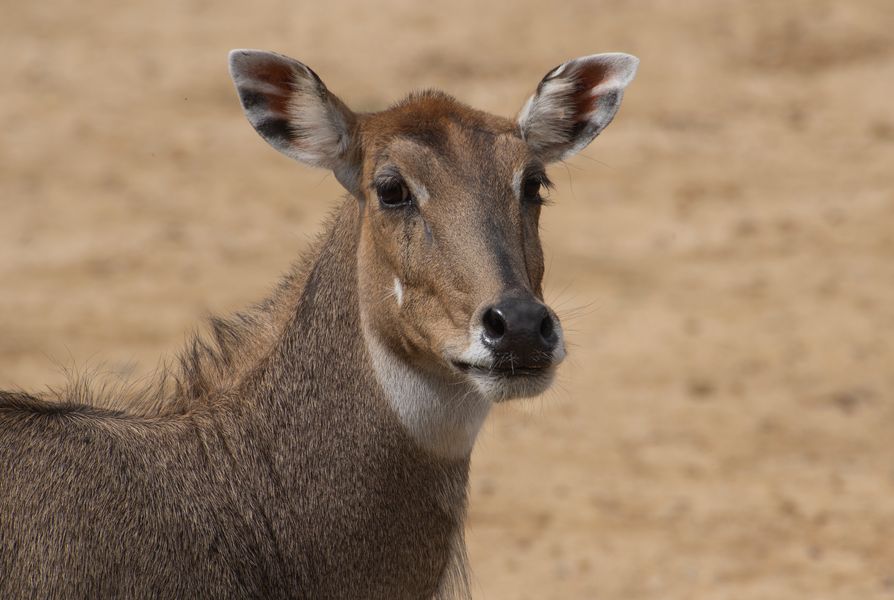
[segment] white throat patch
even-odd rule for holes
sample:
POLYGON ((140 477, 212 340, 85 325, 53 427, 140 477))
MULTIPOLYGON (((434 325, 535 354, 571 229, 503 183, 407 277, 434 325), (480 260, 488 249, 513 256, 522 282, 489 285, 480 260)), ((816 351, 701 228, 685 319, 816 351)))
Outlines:
POLYGON ((391 352, 365 327, 364 331, 376 376, 385 393, 391 407, 407 431, 418 444, 436 455, 448 458, 466 457, 470 454, 478 433, 492 405, 492 401, 481 394, 478 387, 460 378, 448 381, 423 372, 412 367, 391 352))

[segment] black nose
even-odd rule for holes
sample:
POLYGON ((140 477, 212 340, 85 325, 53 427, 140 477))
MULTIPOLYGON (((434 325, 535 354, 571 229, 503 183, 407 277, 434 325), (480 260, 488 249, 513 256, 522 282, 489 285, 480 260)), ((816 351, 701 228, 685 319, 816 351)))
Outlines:
POLYGON ((512 366, 523 368, 534 368, 548 366, 552 361, 552 352, 559 343, 552 316, 542 303, 528 299, 509 298, 501 301, 485 310, 482 315, 485 342, 497 354, 498 363, 502 360, 511 361, 512 366))

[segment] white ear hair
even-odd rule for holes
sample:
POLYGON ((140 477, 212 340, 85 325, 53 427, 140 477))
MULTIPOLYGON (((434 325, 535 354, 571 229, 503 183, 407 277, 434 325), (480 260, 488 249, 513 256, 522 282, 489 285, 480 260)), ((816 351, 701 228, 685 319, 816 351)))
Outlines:
POLYGON ((356 184, 357 170, 351 146, 357 118, 338 98, 329 91, 318 76, 307 66, 286 56, 258 50, 232 50, 229 55, 230 73, 236 87, 247 118, 261 136, 277 150, 294 159, 309 165, 331 169, 342 184, 351 191, 356 184))
POLYGON ((587 56, 568 61, 550 71, 542 80, 519 114, 517 121, 522 135, 532 149, 546 162, 561 160, 578 152, 588 145, 611 121, 619 109, 624 90, 636 74, 639 60, 632 55, 620 53, 607 53, 587 56))

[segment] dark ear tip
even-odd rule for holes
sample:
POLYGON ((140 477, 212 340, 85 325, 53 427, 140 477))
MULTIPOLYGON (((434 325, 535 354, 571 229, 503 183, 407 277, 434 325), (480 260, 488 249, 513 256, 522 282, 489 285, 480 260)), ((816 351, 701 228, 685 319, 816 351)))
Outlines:
POLYGON ((238 56, 250 54, 254 50, 246 49, 231 49, 228 53, 229 62, 233 62, 238 56))
POLYGON ((244 49, 234 49, 229 51, 228 56, 228 62, 230 74, 233 79, 237 79, 252 63, 256 63, 260 57, 267 53, 258 50, 244 49))
POLYGON ((624 84, 628 84, 635 76, 640 64, 640 58, 630 54, 617 52, 608 55, 619 70, 623 72, 625 81, 624 84))
POLYGON ((287 72, 305 73, 314 79, 319 85, 324 87, 320 78, 312 69, 300 62, 287 56, 273 52, 253 49, 234 49, 229 51, 228 58, 229 70, 232 78, 237 81, 247 76, 253 71, 272 67, 287 72))
POLYGON ((630 54, 619 52, 611 52, 581 57, 570 63, 578 62, 584 65, 591 64, 603 69, 607 68, 609 72, 616 78, 618 85, 625 86, 629 84, 635 76, 640 62, 639 58, 630 54))
POLYGON ((251 58, 260 54, 264 54, 264 52, 259 50, 245 49, 231 49, 228 54, 228 61, 230 65, 244 62, 251 59, 251 58))
POLYGON ((285 56, 269 51, 253 49, 234 49, 229 51, 228 56, 228 62, 231 67, 247 67, 267 63, 273 63, 288 64, 295 61, 285 56))

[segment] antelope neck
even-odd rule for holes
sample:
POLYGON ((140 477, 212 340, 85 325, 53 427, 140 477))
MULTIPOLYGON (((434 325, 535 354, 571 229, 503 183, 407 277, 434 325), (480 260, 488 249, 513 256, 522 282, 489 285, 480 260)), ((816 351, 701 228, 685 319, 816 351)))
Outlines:
POLYGON ((384 393, 390 407, 414 442, 428 451, 443 458, 455 459, 469 457, 478 433, 491 407, 491 401, 484 397, 471 383, 458 378, 446 378, 422 371, 389 350, 365 323, 364 335, 376 378, 384 393))
POLYGON ((358 292, 357 253, 361 219, 355 200, 349 198, 339 210, 315 256, 293 315, 264 369, 256 392, 277 388, 285 391, 273 402, 284 415, 296 412, 292 398, 308 398, 313 406, 320 401, 327 406, 301 407, 299 413, 318 412, 330 421, 351 420, 353 427, 391 429, 398 425, 413 445, 436 458, 450 461, 467 459, 482 424, 492 405, 470 382, 458 377, 445 377, 423 371, 387 348, 365 318, 364 301, 358 292), (374 422, 355 423, 359 418, 374 422))

